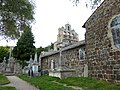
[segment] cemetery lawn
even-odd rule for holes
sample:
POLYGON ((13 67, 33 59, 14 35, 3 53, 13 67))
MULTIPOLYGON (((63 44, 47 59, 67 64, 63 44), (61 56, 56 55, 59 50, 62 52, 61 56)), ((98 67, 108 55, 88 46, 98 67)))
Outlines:
POLYGON ((2 74, 0 74, 0 85, 2 85, 10 83, 8 79, 2 74))
POLYGON ((61 79, 55 77, 45 76, 47 75, 38 77, 33 77, 31 78, 26 75, 19 75, 17 76, 24 80, 36 86, 37 87, 42 89, 43 90, 75 90, 72 88, 68 86, 81 87, 82 89, 83 90, 120 90, 120 83, 119 85, 117 84, 111 84, 104 81, 97 80, 93 78, 89 78, 77 77, 72 77, 64 79, 61 80, 61 79), (58 83, 55 83, 56 82, 58 83))
POLYGON ((2 74, 0 74, 0 84, 0 90, 16 90, 15 87, 5 86, 1 86, 2 85, 4 85, 10 83, 8 79, 2 74))
POLYGON ((3 86, 5 87, 0 87, 0 90, 16 90, 16 88, 15 87, 7 86, 3 86))

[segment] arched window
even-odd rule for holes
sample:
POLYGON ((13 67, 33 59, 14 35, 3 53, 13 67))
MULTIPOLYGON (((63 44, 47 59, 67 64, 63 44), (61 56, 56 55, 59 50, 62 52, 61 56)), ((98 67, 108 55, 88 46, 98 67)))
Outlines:
POLYGON ((79 56, 80 60, 83 60, 84 58, 84 48, 80 48, 79 51, 79 56))
POLYGON ((112 35, 115 47, 118 48, 120 48, 120 15, 118 16, 117 16, 114 18, 113 19, 111 23, 110 24, 112 35))
POLYGON ((68 25, 68 30, 70 30, 70 27, 68 25))

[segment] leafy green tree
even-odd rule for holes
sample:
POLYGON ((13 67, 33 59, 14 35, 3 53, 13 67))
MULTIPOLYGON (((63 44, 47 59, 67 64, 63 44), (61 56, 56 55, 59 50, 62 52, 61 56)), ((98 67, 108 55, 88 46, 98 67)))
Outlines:
POLYGON ((36 49, 38 56, 39 59, 39 55, 41 54, 41 52, 45 51, 45 52, 49 51, 49 50, 54 48, 54 44, 52 42, 50 46, 49 44, 48 46, 44 48, 41 46, 40 47, 36 49))
POLYGON ((33 2, 30 1, 32 0, 0 0, 0 36, 2 36, 6 39, 11 38, 9 39, 14 39, 19 38, 19 37, 24 30, 25 30, 26 26, 29 27, 30 27, 31 22, 34 20, 33 13, 34 15, 34 6, 33 2))
POLYGON ((46 46, 44 49, 44 51, 48 51, 52 49, 54 49, 54 44, 52 42, 51 45, 46 46))
MULTIPOLYGON (((17 40, 20 36, 22 32, 23 33, 25 29, 26 26, 30 27, 30 25, 34 19, 33 14, 34 16, 34 5, 33 1, 35 0, 0 0, 0 36, 2 36, 6 39, 10 38, 11 39, 16 39, 17 37, 17 40)), ((86 7, 87 5, 87 4, 91 3, 92 7, 92 8, 96 5, 102 1, 104 0, 86 0, 86 7)), ((76 4, 77 5, 81 0, 69 0, 76 4)))
POLYGON ((6 57, 7 60, 9 57, 9 49, 11 48, 8 47, 0 46, 0 63, 3 62, 4 57, 6 57))
POLYGON ((54 45, 51 41, 50 49, 54 49, 54 45))
MULTIPOLYGON (((92 10, 93 9, 97 7, 103 0, 85 0, 86 6, 87 8, 89 4, 92 10)), ((83 1, 81 0, 69 0, 73 2, 71 3, 73 3, 77 6, 80 1, 83 1)))
POLYGON ((40 46, 40 47, 36 49, 38 56, 39 59, 39 55, 40 55, 43 50, 44 52, 44 48, 40 46))
POLYGON ((21 61, 22 65, 25 66, 24 64, 26 64, 24 62, 28 61, 30 59, 30 55, 33 55, 33 57, 35 53, 35 49, 34 42, 35 44, 34 39, 33 33, 32 33, 30 28, 28 27, 27 26, 25 31, 20 38, 17 43, 17 45, 18 46, 14 47, 13 51, 13 55, 16 59, 21 61))

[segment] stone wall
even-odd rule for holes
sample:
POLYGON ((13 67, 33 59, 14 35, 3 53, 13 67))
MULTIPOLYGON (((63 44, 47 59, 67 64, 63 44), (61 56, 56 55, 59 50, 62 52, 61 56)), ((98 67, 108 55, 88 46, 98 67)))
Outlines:
POLYGON ((80 47, 80 46, 73 49, 67 50, 62 52, 64 63, 66 67, 71 69, 75 69, 76 72, 74 73, 76 77, 77 76, 82 76, 83 72, 84 67, 83 69, 84 65, 84 60, 80 60, 79 55, 79 51, 80 47))
MULTIPOLYGON (((80 48, 85 48, 85 43, 81 45, 75 45, 77 46, 72 45, 68 47, 64 48, 61 50, 62 52, 61 51, 62 57, 62 67, 64 67, 66 69, 74 69, 75 71, 73 76, 82 76, 83 75, 84 67, 84 59, 85 58, 81 59, 80 60, 79 53, 80 48)), ((55 64, 54 69, 57 69, 59 66, 60 52, 60 51, 58 51, 53 54, 52 54, 46 56, 42 56, 41 59, 41 65, 42 71, 47 71, 51 70, 51 60, 53 60, 55 64)), ((67 75, 66 73, 65 75, 67 75)))
POLYGON ((42 71, 49 71, 51 68, 51 60, 54 60, 55 61, 55 65, 57 68, 58 65, 59 53, 54 54, 49 56, 46 56, 41 58, 41 67, 42 71))
POLYGON ((112 37, 110 34, 111 32, 109 26, 109 24, 113 16, 120 14, 120 0, 105 0, 101 5, 91 16, 86 22, 84 25, 84 26, 86 29, 86 37, 85 35, 86 43, 86 59, 88 62, 89 76, 98 78, 99 79, 103 79, 110 82, 120 82, 120 49, 116 49, 113 44, 112 37))
POLYGON ((5 65, 3 63, 0 63, 0 73, 6 74, 5 75, 10 75, 10 74, 13 75, 13 74, 17 74, 22 72, 22 68, 20 65, 16 60, 13 59, 13 60, 8 61, 8 64, 5 65), (9 73, 11 73, 9 74, 9 73), (12 74, 12 73, 14 73, 12 74))

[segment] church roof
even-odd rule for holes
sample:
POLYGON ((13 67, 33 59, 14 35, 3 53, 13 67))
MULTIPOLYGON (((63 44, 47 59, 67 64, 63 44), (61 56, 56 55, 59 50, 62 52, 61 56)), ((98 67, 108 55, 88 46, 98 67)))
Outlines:
POLYGON ((84 40, 77 42, 74 44, 68 46, 62 49, 62 51, 66 51, 67 50, 72 49, 79 46, 85 45, 85 40, 84 40))
POLYGON ((43 52, 45 53, 41 55, 41 58, 44 57, 56 54, 60 51, 51 51, 49 52, 43 52))
MULTIPOLYGON (((65 51, 71 49, 76 48, 76 47, 85 45, 85 40, 81 40, 83 41, 75 42, 77 43, 73 44, 61 49, 61 51, 65 51)), ((60 50, 56 51, 44 52, 43 56, 42 54, 41 57, 41 58, 49 56, 56 54, 60 52, 60 50)))

